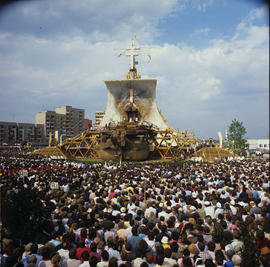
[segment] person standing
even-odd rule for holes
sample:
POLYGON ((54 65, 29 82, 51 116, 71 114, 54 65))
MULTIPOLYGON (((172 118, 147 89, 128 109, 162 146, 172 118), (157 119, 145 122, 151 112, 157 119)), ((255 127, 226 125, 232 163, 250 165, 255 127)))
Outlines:
POLYGON ((76 258, 76 248, 71 248, 69 251, 69 258, 64 260, 62 266, 63 267, 78 267, 81 263, 81 261, 76 258))

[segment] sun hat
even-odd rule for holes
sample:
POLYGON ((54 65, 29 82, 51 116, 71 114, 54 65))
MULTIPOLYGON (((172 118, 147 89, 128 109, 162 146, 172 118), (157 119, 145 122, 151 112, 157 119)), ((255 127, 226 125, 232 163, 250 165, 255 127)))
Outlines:
POLYGON ((122 213, 126 212, 126 208, 125 207, 121 207, 121 210, 120 208, 121 213, 122 213))
POLYGON ((161 243, 164 244, 168 243, 168 237, 167 236, 163 236, 161 240, 161 243))

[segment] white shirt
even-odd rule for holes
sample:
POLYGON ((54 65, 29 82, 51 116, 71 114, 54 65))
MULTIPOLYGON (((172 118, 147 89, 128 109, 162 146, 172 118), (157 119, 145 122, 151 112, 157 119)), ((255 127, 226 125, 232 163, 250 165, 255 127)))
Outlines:
POLYGON ((64 260, 62 264, 62 267, 78 267, 81 263, 81 261, 76 259, 66 259, 68 260, 64 260))
POLYGON ((133 262, 132 266, 135 267, 140 267, 141 263, 145 261, 141 258, 136 258, 133 262))
POLYGON ((69 257, 69 250, 61 249, 60 249, 57 251, 62 258, 68 259, 69 257))
POLYGON ((236 215, 237 211, 237 210, 234 206, 230 205, 231 210, 233 215, 236 215))
POLYGON ((217 208, 214 214, 215 214, 215 218, 219 218, 218 217, 219 214, 223 214, 223 209, 221 208, 217 208))
POLYGON ((109 263, 109 261, 104 262, 106 261, 102 261, 97 263, 97 267, 107 267, 109 263))
POLYGON ((83 263, 78 266, 80 267, 90 267, 89 261, 84 261, 83 263))
POLYGON ((175 264, 177 264, 176 260, 171 258, 167 258, 165 257, 164 259, 163 266, 170 267, 171 267, 175 264))
POLYGON ((153 212, 155 216, 156 214, 156 209, 152 207, 150 207, 146 209, 145 213, 145 217, 148 218, 149 218, 150 213, 153 212))
POLYGON ((215 212, 215 210, 213 206, 207 206, 209 207, 205 207, 204 212, 205 210, 205 216, 211 216, 209 217, 214 218, 215 212))
POLYGON ((127 239, 133 235, 132 232, 132 227, 130 227, 126 229, 126 237, 127 239))
POLYGON ((42 260, 41 260, 38 265, 38 267, 49 267, 51 264, 51 260, 46 261, 42 260))
POLYGON ((164 211, 158 213, 158 217, 159 219, 162 215, 165 219, 166 220, 170 217, 168 213, 164 211))

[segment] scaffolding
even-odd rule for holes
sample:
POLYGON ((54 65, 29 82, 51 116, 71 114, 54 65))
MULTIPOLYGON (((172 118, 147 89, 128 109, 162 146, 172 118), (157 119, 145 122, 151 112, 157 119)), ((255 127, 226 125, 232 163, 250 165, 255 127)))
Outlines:
MULTIPOLYGON (((88 129, 75 137, 66 139, 63 143, 52 147, 44 148, 34 152, 35 154, 39 154, 47 156, 59 156, 70 159, 91 160, 95 160, 102 159, 100 152, 101 143, 104 141, 104 134, 107 134, 108 129, 97 128, 95 129, 88 129)), ((151 134, 147 134, 146 136, 152 148, 148 159, 160 159, 165 160, 169 159, 186 158, 189 152, 201 142, 199 140, 193 137, 189 138, 179 134, 171 128, 164 130, 149 128, 151 134)), ((135 132, 136 128, 130 128, 129 131, 124 131, 127 136, 122 136, 121 134, 123 140, 130 141, 127 135, 131 130, 135 132)), ((112 135, 114 143, 116 142, 115 135, 123 128, 117 128, 112 131, 113 135, 112 135)), ((123 147, 122 142, 118 147, 123 147)), ((141 129, 137 129, 138 132, 141 129)))
POLYGON ((173 129, 169 128, 165 130, 157 130, 157 133, 155 143, 155 149, 156 153, 158 153, 162 160, 163 159, 169 159, 186 158, 189 152, 193 149, 200 144, 200 141, 194 137, 187 137, 178 133, 173 129))
POLYGON ((88 129, 87 130, 76 136, 75 137, 66 139, 62 144, 58 145, 57 146, 67 158, 74 159, 98 159, 99 157, 98 151, 97 149, 98 141, 100 136, 100 132, 96 130, 88 129))
POLYGON ((193 157, 200 157, 203 161, 212 162, 213 162, 218 159, 222 159, 231 157, 235 157, 235 155, 230 151, 226 149, 217 147, 204 147, 199 150, 195 152, 192 156, 193 157))

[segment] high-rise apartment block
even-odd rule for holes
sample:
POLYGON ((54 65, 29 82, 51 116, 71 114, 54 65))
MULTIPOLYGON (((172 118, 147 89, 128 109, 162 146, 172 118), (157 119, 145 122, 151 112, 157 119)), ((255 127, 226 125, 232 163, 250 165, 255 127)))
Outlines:
POLYGON ((3 143, 17 143, 30 142, 36 144, 42 144, 45 140, 44 141, 44 136, 43 125, 37 125, 29 123, 4 122, 0 122, 0 142, 3 143))
POLYGON ((44 127, 45 136, 47 137, 51 134, 54 136, 57 131, 58 136, 72 137, 78 134, 84 130, 84 110, 71 107, 72 106, 61 106, 63 107, 56 108, 55 111, 49 111, 45 110, 36 114, 36 124, 42 124, 44 127))
POLYGON ((58 116, 55 111, 44 111, 36 113, 36 117, 35 120, 36 124, 40 124, 43 125, 43 129, 45 136, 49 136, 50 132, 54 134, 57 129, 59 129, 59 127, 61 124, 61 122, 59 126, 59 121, 61 121, 61 117, 63 116, 58 116))
POLYGON ((63 106, 55 109, 56 114, 59 115, 59 121, 55 121, 60 127, 59 131, 62 130, 62 135, 63 133, 67 135, 67 137, 71 137, 76 135, 84 131, 84 110, 82 109, 74 108, 70 106, 63 106), (62 114, 65 117, 61 117, 62 114))

